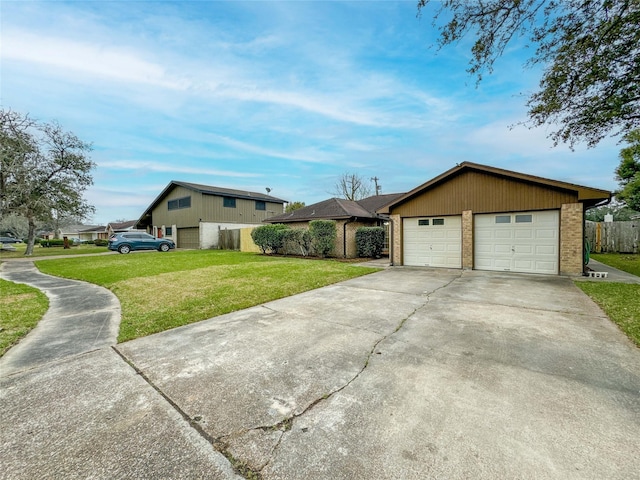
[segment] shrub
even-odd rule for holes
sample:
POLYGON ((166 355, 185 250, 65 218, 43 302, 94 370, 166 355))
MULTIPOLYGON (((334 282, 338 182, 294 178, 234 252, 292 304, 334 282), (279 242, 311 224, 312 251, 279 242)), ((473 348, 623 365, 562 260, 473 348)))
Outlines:
POLYGON ((270 225, 265 225, 257 227, 252 231, 251 236, 255 244, 262 249, 262 253, 277 253, 284 247, 284 238, 286 234, 285 232, 291 229, 287 225, 281 224, 274 224, 270 225))
POLYGON ((307 256, 310 252, 311 248, 311 235, 308 229, 302 228, 295 228, 284 231, 283 240, 284 240, 283 251, 286 254, 291 254, 307 256))
POLYGON ((96 239, 92 241, 95 246, 107 246, 108 244, 108 240, 104 239, 96 239))
POLYGON ((329 220, 314 220, 309 223, 309 230, 311 237, 311 241, 313 249, 318 256, 324 257, 333 252, 337 235, 336 230, 336 225, 335 221, 329 220))
POLYGON ((378 258, 381 256, 384 245, 385 232, 383 227, 361 227, 356 230, 356 237, 355 235, 357 254, 360 257, 367 257, 378 258))

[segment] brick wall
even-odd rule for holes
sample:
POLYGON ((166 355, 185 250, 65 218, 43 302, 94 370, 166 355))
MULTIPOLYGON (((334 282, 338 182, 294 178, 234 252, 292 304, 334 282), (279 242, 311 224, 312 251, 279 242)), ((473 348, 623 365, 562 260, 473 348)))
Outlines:
POLYGON ((583 271, 583 206, 580 202, 579 203, 563 204, 561 208, 560 219, 560 274, 567 275, 580 275, 583 271))
POLYGON ((401 235, 402 229, 402 223, 400 215, 394 214, 396 215, 390 215, 390 236, 393 235, 390 239, 391 252, 390 253, 391 258, 390 258, 392 265, 402 265, 402 239, 401 235))
POLYGON ((473 212, 470 210, 462 211, 462 269, 473 269, 473 242, 474 238, 473 225, 473 212))

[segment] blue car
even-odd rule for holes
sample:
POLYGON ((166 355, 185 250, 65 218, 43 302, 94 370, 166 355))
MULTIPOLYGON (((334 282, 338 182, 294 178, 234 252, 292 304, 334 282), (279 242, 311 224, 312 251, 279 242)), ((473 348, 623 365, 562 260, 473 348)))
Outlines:
POLYGON ((171 240, 164 238, 157 238, 144 232, 130 232, 126 233, 118 233, 111 236, 108 241, 108 250, 117 251, 122 254, 127 254, 132 251, 137 250, 157 250, 165 252, 175 248, 175 243, 171 240))

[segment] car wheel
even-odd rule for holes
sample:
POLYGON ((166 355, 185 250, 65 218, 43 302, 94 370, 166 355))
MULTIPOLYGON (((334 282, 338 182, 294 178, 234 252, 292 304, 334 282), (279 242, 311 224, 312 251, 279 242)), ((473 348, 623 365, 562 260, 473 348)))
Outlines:
POLYGON ((166 252, 170 250, 170 248, 169 244, 164 243, 159 246, 159 250, 163 252, 166 252))
POLYGON ((124 244, 118 247, 118 249, 119 253, 123 254, 127 254, 130 253, 131 249, 132 248, 128 245, 124 244))

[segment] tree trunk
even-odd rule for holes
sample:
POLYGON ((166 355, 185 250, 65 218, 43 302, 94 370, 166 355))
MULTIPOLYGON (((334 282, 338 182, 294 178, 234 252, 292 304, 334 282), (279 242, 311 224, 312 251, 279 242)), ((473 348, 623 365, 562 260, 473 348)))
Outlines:
POLYGON ((25 256, 32 256, 35 240, 35 231, 36 227, 34 218, 30 215, 28 218, 28 226, 27 247, 25 252, 25 256))

